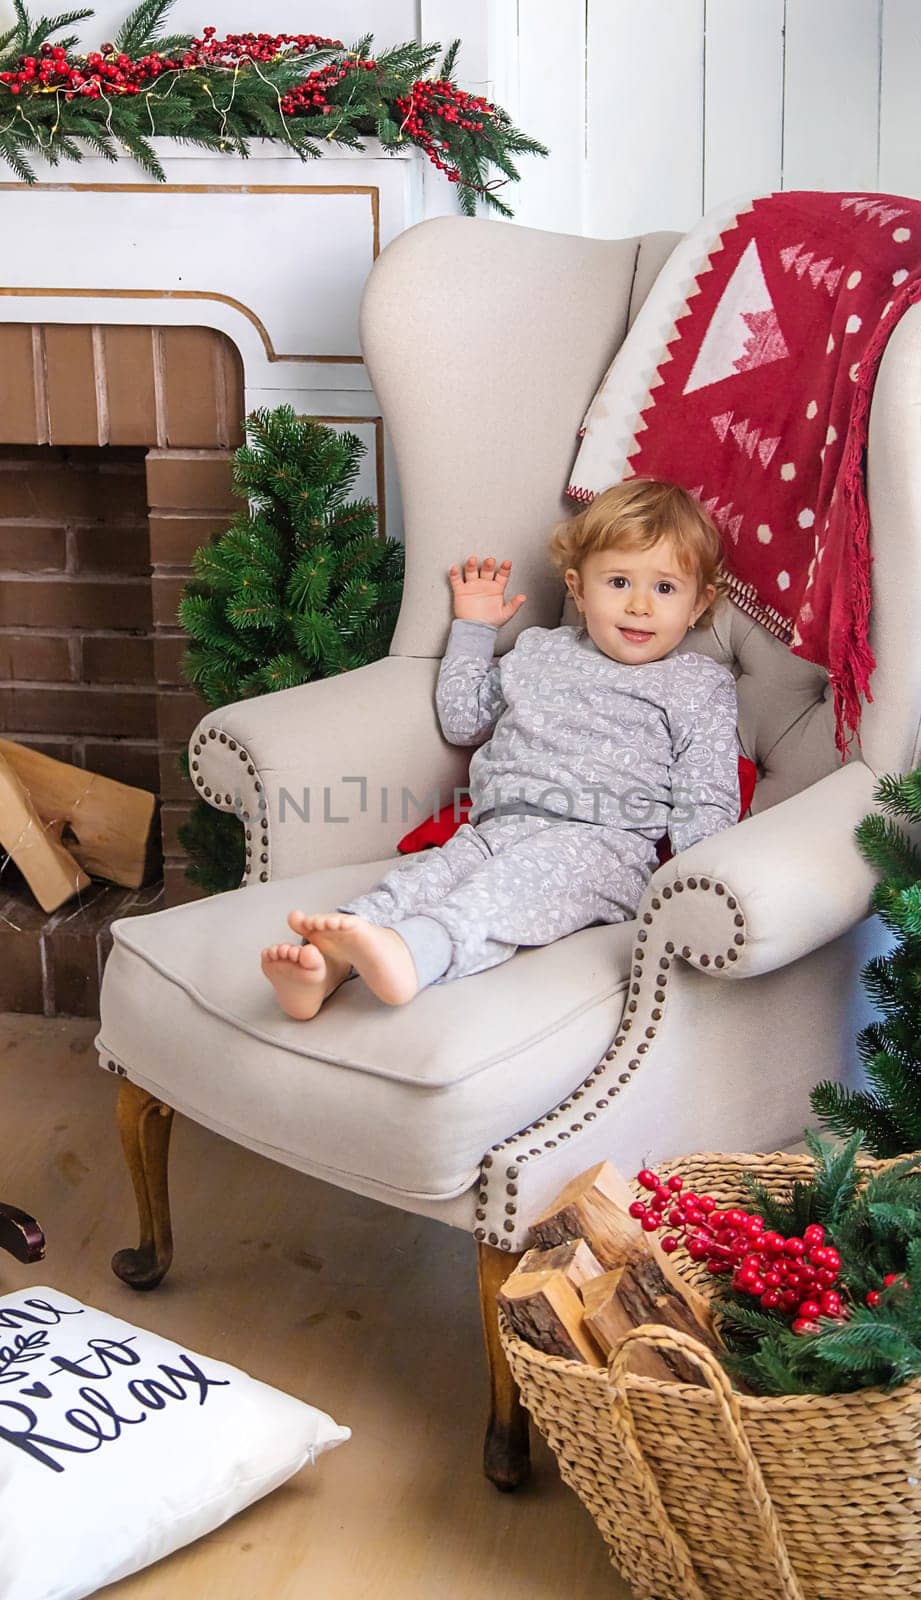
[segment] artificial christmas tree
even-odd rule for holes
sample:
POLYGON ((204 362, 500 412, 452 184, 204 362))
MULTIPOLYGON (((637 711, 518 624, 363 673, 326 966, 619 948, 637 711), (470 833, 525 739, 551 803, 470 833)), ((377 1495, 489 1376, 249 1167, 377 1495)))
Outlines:
POLYGON ((921 823, 921 771, 920 767, 902 778, 883 777, 874 794, 888 816, 875 814, 863 819, 855 833, 861 853, 881 875, 873 896, 873 908, 897 940, 891 952, 870 961, 862 972, 863 983, 883 1015, 863 1028, 856 1041, 870 1087, 856 1092, 839 1083, 824 1081, 817 1086, 810 1098, 814 1112, 830 1130, 844 1137, 861 1130, 868 1148, 880 1158, 921 1149, 921 852, 891 817, 899 818, 916 827, 921 823))
MULTIPOLYGON (((192 639, 182 669, 212 708, 255 695, 288 688, 370 663, 387 652, 402 595, 403 549, 397 541, 378 537, 375 506, 368 499, 348 499, 365 448, 358 437, 297 417, 289 406, 253 412, 246 420, 247 442, 234 455, 234 488, 247 505, 216 540, 195 552, 195 580, 184 589, 178 617, 192 639)), ((243 830, 238 818, 196 801, 196 810, 179 835, 193 862, 187 876, 212 892, 238 885, 243 869, 243 830)))

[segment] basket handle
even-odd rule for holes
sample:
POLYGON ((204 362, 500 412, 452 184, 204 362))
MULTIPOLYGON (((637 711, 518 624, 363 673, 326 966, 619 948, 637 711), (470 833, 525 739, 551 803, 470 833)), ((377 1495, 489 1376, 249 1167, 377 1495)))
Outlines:
POLYGON ((662 1351, 675 1350, 699 1366, 706 1384, 714 1395, 732 1453, 742 1473, 767 1548, 771 1556, 778 1584, 776 1600, 804 1600, 803 1592, 790 1563, 783 1536, 758 1463, 746 1434, 739 1400, 722 1365, 707 1347, 686 1333, 662 1325, 644 1324, 629 1331, 618 1341, 609 1358, 609 1378, 612 1394, 612 1415, 621 1432, 622 1441, 658 1530, 684 1584, 686 1600, 709 1600, 699 1583, 687 1544, 672 1523, 652 1471, 640 1445, 629 1398, 630 1390, 628 1364, 633 1345, 641 1342, 662 1351))

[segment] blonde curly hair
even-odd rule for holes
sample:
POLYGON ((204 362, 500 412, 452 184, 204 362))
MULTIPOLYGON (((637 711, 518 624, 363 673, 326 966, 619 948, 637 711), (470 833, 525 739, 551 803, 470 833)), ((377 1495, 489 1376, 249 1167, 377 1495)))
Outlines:
POLYGON ((677 485, 648 478, 634 478, 612 487, 597 496, 585 509, 555 527, 550 542, 548 554, 562 575, 569 568, 580 572, 585 559, 593 553, 620 548, 649 549, 665 537, 671 541, 679 565, 689 574, 696 574, 699 593, 712 584, 717 594, 698 619, 696 626, 708 626, 728 586, 722 567, 723 551, 722 538, 711 516, 691 494, 677 485))

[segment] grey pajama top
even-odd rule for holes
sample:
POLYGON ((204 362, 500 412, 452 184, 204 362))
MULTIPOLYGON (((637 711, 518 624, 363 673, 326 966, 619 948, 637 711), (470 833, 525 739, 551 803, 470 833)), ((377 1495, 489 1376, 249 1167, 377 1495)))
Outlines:
POLYGON ((436 705, 444 737, 452 744, 479 746, 470 762, 471 824, 496 811, 526 810, 622 829, 656 840, 667 832, 675 852, 736 823, 739 805, 736 685, 730 669, 699 653, 673 654, 652 663, 630 665, 606 657, 581 627, 529 628, 520 634, 513 648, 496 662, 493 658, 497 627, 455 619, 437 682, 436 705))

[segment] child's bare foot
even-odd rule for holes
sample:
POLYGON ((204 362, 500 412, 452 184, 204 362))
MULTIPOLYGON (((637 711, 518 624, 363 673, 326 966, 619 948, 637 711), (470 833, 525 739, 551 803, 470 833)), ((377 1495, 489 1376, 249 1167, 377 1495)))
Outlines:
POLYGON ((280 1005, 287 1015, 297 1020, 309 1020, 315 1016, 324 1002, 348 974, 349 962, 326 958, 320 950, 312 945, 282 943, 267 947, 262 954, 262 970, 275 989, 280 1005))
POLYGON ((294 910, 287 919, 293 930, 309 940, 328 960, 352 965, 374 995, 389 1005, 401 1005, 411 1000, 418 991, 418 976, 409 948, 395 930, 378 926, 354 915, 338 912, 310 915, 294 910))

